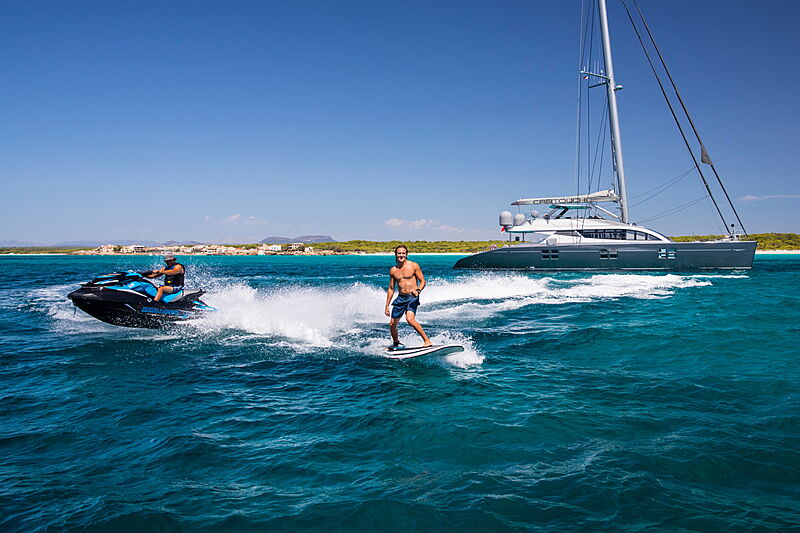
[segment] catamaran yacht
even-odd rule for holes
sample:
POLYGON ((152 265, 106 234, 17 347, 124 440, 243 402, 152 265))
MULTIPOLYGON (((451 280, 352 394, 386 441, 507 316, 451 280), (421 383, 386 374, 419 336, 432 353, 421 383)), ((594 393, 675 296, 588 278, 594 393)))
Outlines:
POLYGON ((740 238, 733 224, 729 225, 700 164, 710 167, 742 231, 743 226, 690 116, 640 10, 641 23, 650 39, 682 110, 700 146, 700 162, 693 152, 685 131, 677 117, 676 107, 667 95, 658 72, 636 25, 634 27, 687 147, 707 193, 701 200, 710 199, 729 235, 716 241, 690 242, 675 242, 663 234, 630 221, 616 95, 622 87, 615 82, 605 0, 587 3, 592 7, 589 15, 598 17, 603 56, 601 68, 590 71, 588 67, 581 68, 582 79, 588 80, 586 89, 605 88, 608 127, 613 167, 612 187, 607 190, 562 197, 524 198, 514 201, 511 205, 550 209, 542 215, 535 208, 528 213, 501 212, 499 218, 500 230, 508 235, 508 244, 460 259, 454 268, 489 269, 571 270, 666 270, 751 269, 757 242, 740 238), (599 204, 613 204, 607 209, 599 204))

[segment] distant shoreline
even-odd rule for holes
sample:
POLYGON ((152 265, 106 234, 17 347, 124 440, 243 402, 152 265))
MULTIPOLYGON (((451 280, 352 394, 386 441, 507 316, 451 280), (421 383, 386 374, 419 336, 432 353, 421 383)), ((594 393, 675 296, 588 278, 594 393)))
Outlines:
MULTIPOLYGON (((341 256, 394 256, 392 252, 348 252, 326 253, 283 252, 278 253, 259 255, 204 254, 185 254, 185 257, 256 257, 279 256, 316 256, 320 257, 341 256)), ((0 256, 62 256, 85 257, 160 257, 161 254, 145 253, 132 253, 124 254, 120 253, 110 254, 79 254, 68 252, 57 253, 47 252, 13 253, 0 253, 0 256)), ((473 252, 420 252, 418 253, 410 253, 408 257, 419 256, 461 256, 472 255, 473 252)), ((755 255, 800 255, 800 250, 756 250, 755 255)))
MULTIPOLYGON (((30 247, 18 246, 0 247, 0 255, 46 255, 139 256, 154 256, 170 254, 185 257, 198 256, 259 255, 392 255, 395 248, 402 244, 407 246, 411 256, 425 254, 458 256, 471 254, 508 245, 508 240, 464 241, 379 241, 351 240, 326 242, 278 244, 257 243, 253 244, 183 244, 151 246, 106 244, 91 248, 85 246, 75 247, 52 246, 30 247)), ((765 233, 749 235, 749 239, 758 241, 757 254, 800 254, 800 233, 765 233)), ((675 243, 718 241, 723 238, 718 235, 702 235, 698 236, 679 236, 671 237, 675 243)))
MULTIPOLYGON (((393 252, 344 252, 330 253, 282 252, 261 255, 255 254, 243 254, 239 255, 225 254, 176 254, 176 256, 183 257, 256 257, 279 256, 323 256, 327 257, 334 256, 394 256, 393 252)), ((164 254, 148 253, 137 253, 89 254, 85 254, 70 252, 54 252, 4 253, 0 252, 0 256, 62 256, 85 257, 160 257, 164 254)), ((459 256, 470 255, 474 252, 421 252, 417 253, 410 253, 408 257, 417 256, 431 256, 435 255, 454 256, 459 256)))

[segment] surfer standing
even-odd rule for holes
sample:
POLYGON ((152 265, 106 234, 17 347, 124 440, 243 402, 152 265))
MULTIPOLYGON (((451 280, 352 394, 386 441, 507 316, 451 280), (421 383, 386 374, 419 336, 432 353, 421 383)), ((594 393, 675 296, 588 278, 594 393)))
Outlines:
POLYGON ((396 265, 390 269, 390 280, 387 292, 385 315, 391 317, 389 325, 393 343, 392 348, 397 348, 401 346, 398 335, 397 326, 404 313, 409 325, 413 327, 423 340, 425 346, 431 346, 432 343, 425 333, 422 327, 415 319, 415 314, 420 302, 418 297, 426 285, 424 276, 418 264, 407 259, 408 251, 406 245, 400 245, 395 248, 396 265), (395 290, 397 284, 398 296, 392 304, 392 309, 390 313, 390 303, 395 290))

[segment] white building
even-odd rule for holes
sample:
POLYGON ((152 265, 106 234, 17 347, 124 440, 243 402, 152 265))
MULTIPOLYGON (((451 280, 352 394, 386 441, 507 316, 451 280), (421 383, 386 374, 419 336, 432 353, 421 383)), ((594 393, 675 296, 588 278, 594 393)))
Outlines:
POLYGON ((133 253, 146 253, 146 248, 141 245, 127 245, 121 247, 120 252, 124 254, 133 253))

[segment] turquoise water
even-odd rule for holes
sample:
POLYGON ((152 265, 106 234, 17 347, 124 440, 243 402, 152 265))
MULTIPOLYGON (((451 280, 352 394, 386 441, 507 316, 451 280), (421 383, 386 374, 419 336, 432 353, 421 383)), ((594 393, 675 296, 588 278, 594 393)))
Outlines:
MULTIPOLYGON (((123 330, 74 311, 65 294, 94 275, 124 268, 145 269, 158 263, 151 257, 1 257, 0 309, 0 527, 2 531, 70 530, 109 531, 513 531, 540 528, 558 530, 689 530, 712 531, 797 528, 800 521, 800 256, 757 256, 753 271, 706 274, 483 274, 451 270, 454 256, 416 256, 429 280, 418 316, 435 342, 460 342, 467 348, 463 354, 400 362, 382 357, 389 338, 383 308, 390 257, 187 257, 191 285, 208 288, 207 302, 221 309, 213 316, 175 331, 123 330)), ((403 324, 400 336, 409 344, 417 344, 409 327, 403 324)))

